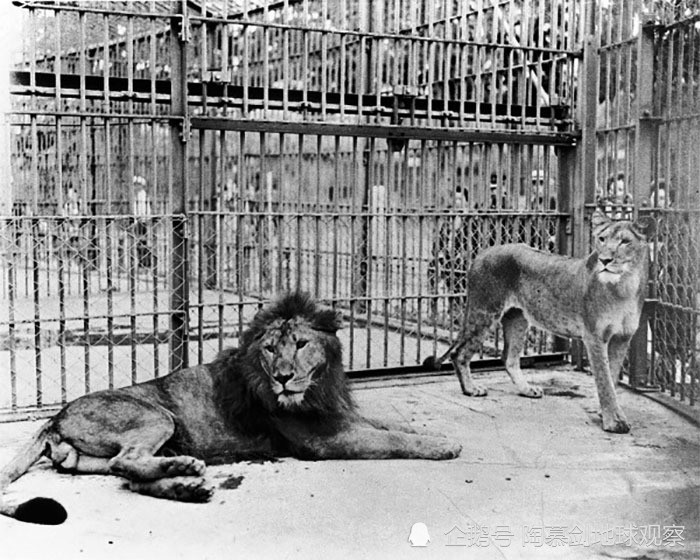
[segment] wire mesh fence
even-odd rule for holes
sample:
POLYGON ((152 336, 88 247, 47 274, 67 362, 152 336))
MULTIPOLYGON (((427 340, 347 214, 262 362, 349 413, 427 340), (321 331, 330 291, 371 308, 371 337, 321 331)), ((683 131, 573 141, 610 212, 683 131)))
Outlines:
MULTIPOLYGON (((697 375, 697 199, 698 66, 697 4, 630 1, 592 5, 576 0, 454 2, 321 0, 148 2, 26 2, 20 10, 25 31, 12 72, 12 109, 10 115, 12 197, 3 200, 0 327, 1 409, 48 406, 96 389, 127 384, 210 359, 221 347, 235 345, 240 331, 262 303, 286 289, 304 289, 345 314, 345 360, 349 370, 416 364, 450 343, 460 319, 466 269, 481 248, 519 241, 546 251, 582 255, 588 238, 578 230, 598 197, 619 215, 655 214, 661 233, 653 248, 656 292, 650 292, 649 369, 640 379, 693 401, 697 375), (663 184, 668 203, 658 202, 663 184)), ((527 348, 531 355, 567 349, 549 337, 533 331, 527 348)), ((496 331, 482 355, 498 355, 502 338, 496 331)))
POLYGON ((1 329, 3 370, 10 374, 10 391, 3 391, 2 407, 60 402, 88 391, 122 385, 143 378, 143 369, 149 369, 152 376, 167 372, 167 361, 162 360, 169 338, 169 301, 170 279, 166 272, 171 217, 153 217, 145 221, 130 217, 3 218, 0 239, 3 254, 2 309, 1 329))
POLYGON ((644 352, 649 356, 644 370, 630 375, 632 384, 648 388, 659 388, 691 404, 697 402, 700 377, 700 302, 698 288, 700 224, 700 189, 698 185, 700 159, 696 148, 700 132, 700 58, 697 53, 700 42, 700 4, 692 1, 672 3, 657 2, 601 4, 596 14, 599 30, 599 99, 597 110, 596 198, 620 214, 636 215, 636 211, 653 217, 657 223, 657 232, 651 244, 652 265, 648 309, 648 324, 641 327, 647 343, 637 347, 637 353, 644 352))

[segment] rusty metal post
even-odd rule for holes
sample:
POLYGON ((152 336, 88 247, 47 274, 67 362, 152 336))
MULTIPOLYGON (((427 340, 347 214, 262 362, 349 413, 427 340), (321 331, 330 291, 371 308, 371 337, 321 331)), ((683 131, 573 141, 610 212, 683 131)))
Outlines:
POLYGON ((171 130, 171 146, 173 173, 172 198, 173 202, 172 235, 171 328, 170 351, 170 370, 175 371, 188 366, 189 289, 188 284, 188 235, 187 198, 189 177, 188 168, 188 144, 190 133, 187 99, 187 44, 190 39, 190 28, 186 1, 182 0, 178 14, 171 19, 171 39, 170 43, 171 73, 171 130))
MULTIPOLYGON (((654 25, 653 18, 649 17, 643 22, 642 31, 637 38, 637 82, 636 86, 637 100, 635 157, 635 183, 634 187, 635 213, 636 218, 640 206, 639 202, 648 199, 654 177, 654 156, 658 138, 658 125, 653 113, 654 25)), ((654 318, 649 312, 650 306, 645 304, 638 329, 632 340, 629 352, 629 368, 628 375, 630 385, 634 387, 648 384, 649 380, 647 346, 648 325, 654 318)))

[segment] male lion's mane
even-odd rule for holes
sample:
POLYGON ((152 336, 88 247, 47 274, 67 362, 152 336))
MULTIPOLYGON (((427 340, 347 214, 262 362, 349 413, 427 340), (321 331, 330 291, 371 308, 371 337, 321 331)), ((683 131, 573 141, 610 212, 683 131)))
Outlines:
POLYGON ((307 294, 296 293, 258 312, 242 336, 240 347, 221 352, 211 365, 217 385, 215 393, 217 403, 231 428, 246 433, 274 432, 274 421, 282 419, 286 416, 302 417, 309 420, 322 421, 329 427, 341 424, 355 417, 356 408, 342 364, 342 347, 334 333, 342 326, 338 315, 332 310, 320 309, 307 294), (325 371, 315 372, 317 381, 306 392, 300 407, 292 411, 280 411, 276 404, 276 398, 271 391, 261 363, 261 340, 272 324, 279 320, 288 321, 296 318, 306 320, 318 335, 323 347, 326 359, 325 371))

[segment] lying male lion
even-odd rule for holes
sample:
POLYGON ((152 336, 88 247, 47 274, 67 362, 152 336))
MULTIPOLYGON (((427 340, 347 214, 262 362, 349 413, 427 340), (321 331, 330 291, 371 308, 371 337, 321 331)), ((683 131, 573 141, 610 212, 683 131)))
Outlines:
POLYGON ((320 309, 304 294, 291 294, 258 313, 242 336, 240 348, 223 351, 213 363, 190 368, 134 386, 90 394, 71 402, 41 428, 32 441, 0 473, 0 513, 20 520, 48 524, 62 523, 67 514, 61 505, 50 498, 35 498, 13 506, 2 498, 5 489, 43 455, 48 455, 56 467, 72 473, 114 474, 126 477, 132 490, 157 497, 185 501, 207 501, 214 492, 204 478, 205 464, 286 455, 312 460, 335 459, 380 459, 399 458, 450 459, 459 455, 461 447, 441 437, 415 433, 407 428, 394 428, 359 416, 341 362, 341 345, 335 333, 341 324, 333 311, 320 309))
POLYGON ((615 383, 632 337, 638 327, 646 290, 648 271, 648 247, 646 238, 654 222, 635 223, 609 220, 599 209, 592 216, 594 250, 586 259, 575 259, 543 252, 521 244, 513 244, 491 247, 476 257, 468 273, 467 302, 463 327, 453 345, 439 358, 428 358, 424 365, 434 369, 450 355, 464 394, 472 396, 484 396, 487 391, 474 383, 470 371, 469 363, 493 323, 500 318, 503 327, 505 368, 522 396, 540 398, 543 390, 528 384, 520 369, 520 356, 530 324, 562 336, 582 339, 587 349, 592 371, 595 377, 602 413, 603 430, 625 434, 630 428, 616 400, 615 383))

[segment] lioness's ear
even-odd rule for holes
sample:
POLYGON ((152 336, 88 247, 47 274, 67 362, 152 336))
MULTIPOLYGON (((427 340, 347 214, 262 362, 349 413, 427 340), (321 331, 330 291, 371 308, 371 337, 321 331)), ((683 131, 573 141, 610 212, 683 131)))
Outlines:
POLYGON ((314 315, 313 325, 313 329, 334 334, 338 330, 342 328, 342 315, 338 312, 331 310, 321 310, 314 315))
POLYGON ((650 215, 641 217, 633 224, 633 228, 639 233, 644 236, 648 239, 654 236, 656 232, 656 222, 650 215))
POLYGON ((595 230, 599 228, 609 224, 611 221, 602 211, 600 208, 596 208, 593 214, 591 219, 592 227, 595 230))

